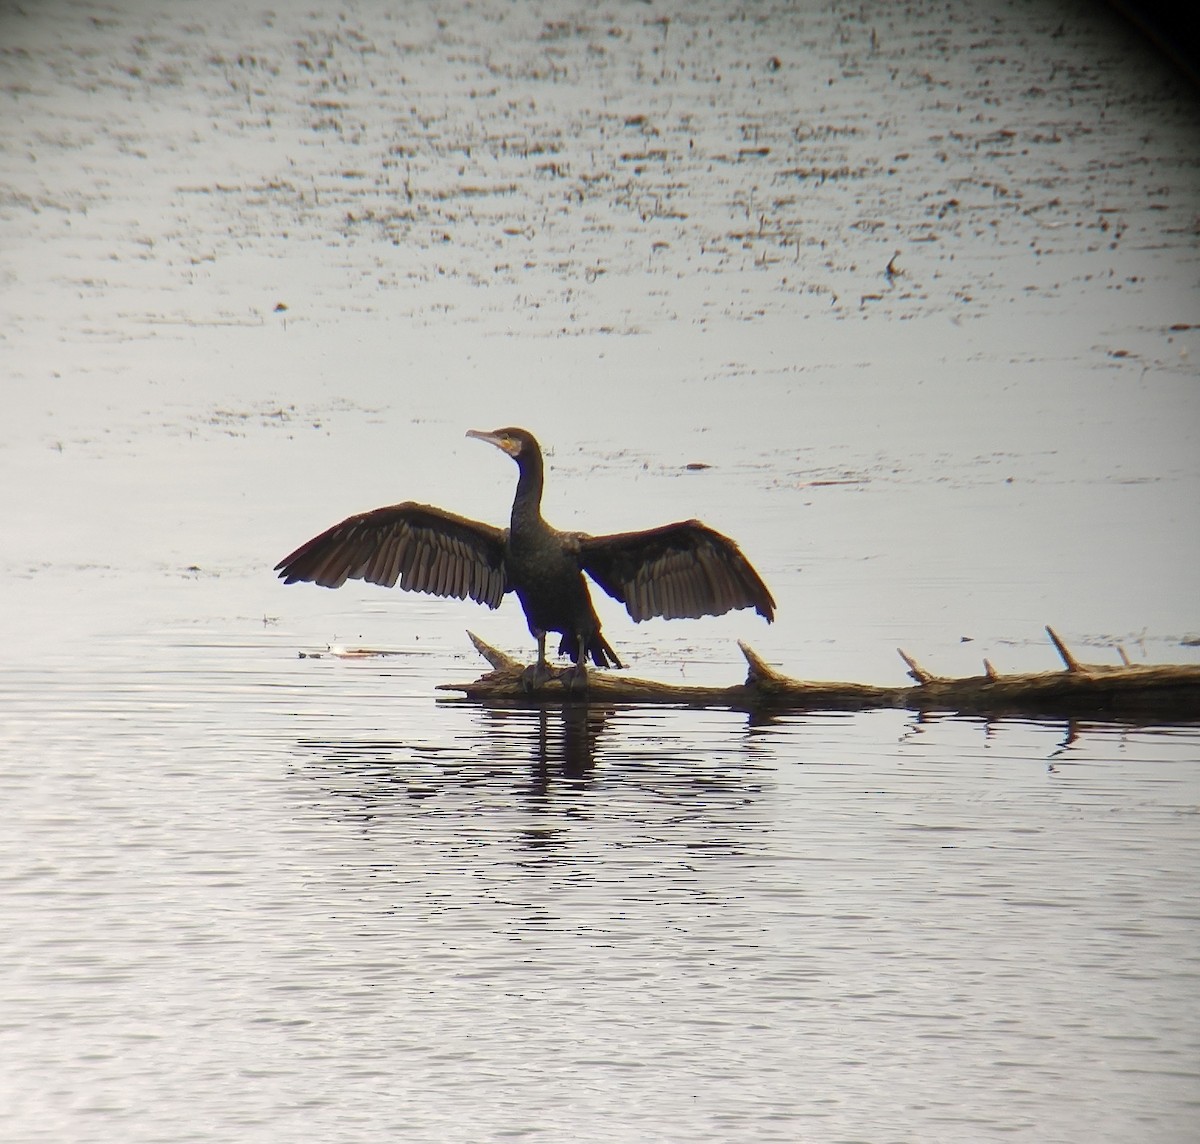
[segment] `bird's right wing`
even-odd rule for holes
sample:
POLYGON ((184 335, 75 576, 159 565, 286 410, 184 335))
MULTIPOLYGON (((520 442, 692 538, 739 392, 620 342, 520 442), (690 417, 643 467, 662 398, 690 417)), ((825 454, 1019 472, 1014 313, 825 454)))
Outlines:
POLYGON ((304 581, 337 589, 348 579, 360 579, 370 583, 409 590, 462 599, 467 598, 496 609, 509 587, 504 555, 506 532, 500 528, 449 513, 436 507, 407 502, 351 516, 300 546, 274 568, 285 583, 304 581))

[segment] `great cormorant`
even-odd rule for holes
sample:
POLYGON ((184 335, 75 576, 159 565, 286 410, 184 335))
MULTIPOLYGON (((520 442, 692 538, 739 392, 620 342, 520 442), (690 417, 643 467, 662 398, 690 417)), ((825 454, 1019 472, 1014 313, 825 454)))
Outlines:
POLYGON ((556 530, 541 515, 544 474, 542 452, 531 432, 510 426, 490 432, 471 430, 466 435, 495 445, 515 460, 520 471, 508 529, 502 529, 429 506, 407 502, 351 516, 300 546, 274 568, 285 583, 304 581, 335 589, 349 579, 461 599, 468 598, 495 609, 508 591, 516 592, 539 650, 535 679, 546 677, 545 644, 548 631, 562 634, 559 655, 569 655, 583 675, 588 657, 599 667, 624 667, 602 634, 582 572, 624 605, 635 623, 653 617, 692 618, 751 607, 771 623, 775 602, 765 584, 733 541, 694 519, 647 530, 598 536, 556 530))

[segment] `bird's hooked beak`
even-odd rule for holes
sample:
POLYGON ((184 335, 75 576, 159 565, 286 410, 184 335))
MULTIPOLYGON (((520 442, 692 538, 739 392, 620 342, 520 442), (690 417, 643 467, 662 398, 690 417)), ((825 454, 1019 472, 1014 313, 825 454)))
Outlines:
POLYGON ((477 439, 492 444, 514 458, 520 453, 522 446, 521 440, 504 431, 490 431, 470 430, 466 432, 467 437, 477 439))

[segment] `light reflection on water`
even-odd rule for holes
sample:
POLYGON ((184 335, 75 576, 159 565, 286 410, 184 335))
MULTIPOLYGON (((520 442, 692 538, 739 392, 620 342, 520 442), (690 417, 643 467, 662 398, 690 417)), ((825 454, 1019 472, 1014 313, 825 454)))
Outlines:
POLYGON ((150 672, 128 648, 105 667, 3 675, 6 830, 0 891, 6 1118, 15 1139, 352 1139, 367 1131, 409 1139, 543 1138, 712 1140, 1028 1138, 1066 1140, 1185 1139, 1197 1120, 1197 806, 1196 731, 930 719, 899 712, 754 718, 733 712, 650 709, 485 709, 430 699, 427 676, 445 662, 341 670, 285 658, 283 639, 181 650, 180 669, 150 672))

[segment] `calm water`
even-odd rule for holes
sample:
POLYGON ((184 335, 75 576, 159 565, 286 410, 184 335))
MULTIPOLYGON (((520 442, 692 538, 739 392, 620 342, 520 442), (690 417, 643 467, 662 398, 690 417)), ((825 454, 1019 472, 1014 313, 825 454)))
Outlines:
POLYGON ((1088 661, 1194 662, 1200 654, 1200 329, 1197 98, 1094 6, 1027 3, 796 5, 244 5, 48 3, 0 7, 0 631, 0 1141, 13 1141, 869 1141, 1192 1142, 1200 1128, 1200 730, 1178 727, 929 719, 900 712, 775 717, 670 709, 480 710, 435 689, 480 672, 463 628, 519 655, 531 649, 521 616, 351 585, 336 593, 276 583, 269 568, 302 540, 351 512, 408 498, 501 522, 511 497, 512 465, 462 436, 467 428, 527 423, 551 450, 547 512, 559 525, 603 532, 701 516, 744 545, 780 602, 775 626, 747 616, 635 627, 611 601, 597 601, 608 637, 636 674, 678 682, 735 682, 742 638, 791 675, 900 684, 899 645, 938 673, 1054 669, 1048 622, 1088 661), (340 660, 328 645, 385 648, 384 658, 340 660))
POLYGON ((104 675, 70 664, 2 677, 8 825, 1 845, 6 1140, 367 1139, 886 1139, 1187 1140, 1196 1124, 1200 956, 1196 943, 1200 784, 1195 731, 939 719, 927 722, 896 712, 751 720, 737 713, 666 710, 489 710, 432 702, 418 690, 430 663, 390 667, 292 659, 285 641, 269 637, 248 646, 178 644, 165 671, 129 665, 162 649, 128 646, 104 675))

